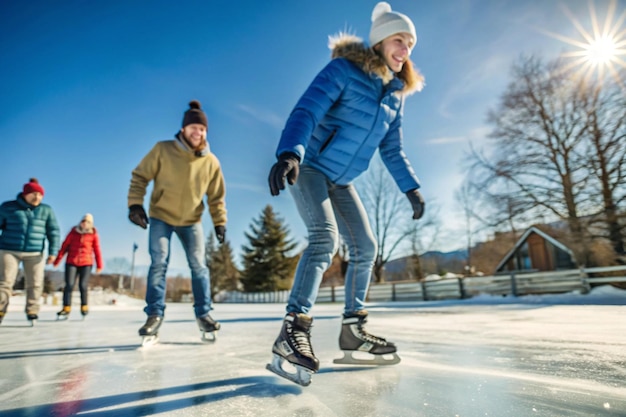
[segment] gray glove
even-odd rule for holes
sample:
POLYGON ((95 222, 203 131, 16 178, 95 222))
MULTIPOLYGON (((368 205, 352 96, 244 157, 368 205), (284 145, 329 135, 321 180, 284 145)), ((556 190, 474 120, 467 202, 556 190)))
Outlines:
POLYGON ((421 194, 417 189, 412 189, 414 190, 409 190, 406 194, 411 204, 413 211, 413 219, 417 220, 423 216, 425 209, 425 203, 423 198, 421 194))

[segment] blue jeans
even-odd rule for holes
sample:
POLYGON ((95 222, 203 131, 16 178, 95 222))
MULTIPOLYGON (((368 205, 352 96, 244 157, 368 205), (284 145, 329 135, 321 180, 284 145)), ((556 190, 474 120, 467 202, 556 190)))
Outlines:
POLYGON ((294 281, 287 307, 287 313, 291 312, 309 314, 317 296, 323 273, 327 270, 338 247, 338 237, 340 233, 349 250, 349 261, 345 279, 345 313, 351 313, 364 309, 364 304, 376 255, 377 245, 368 220, 367 214, 353 185, 342 186, 331 183, 324 174, 306 165, 301 165, 297 183, 290 188, 298 210, 308 231, 308 246, 303 253, 297 267, 294 281))
POLYGON ((151 217, 149 231, 149 248, 151 259, 151 265, 148 273, 147 284, 145 313, 149 316, 163 316, 165 308, 166 274, 169 261, 172 232, 176 234, 180 240, 184 249, 191 272, 191 281, 194 300, 194 311, 196 317, 202 317, 208 314, 211 309, 211 296, 209 272, 205 260, 205 250, 203 229, 200 222, 190 226, 172 226, 158 219, 151 217))

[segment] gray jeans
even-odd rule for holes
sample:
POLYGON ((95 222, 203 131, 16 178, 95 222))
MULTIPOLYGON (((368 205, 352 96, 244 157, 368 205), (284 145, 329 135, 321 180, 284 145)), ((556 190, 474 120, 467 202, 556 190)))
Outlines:
POLYGON ((377 249, 377 244, 371 229, 365 209, 353 185, 337 185, 330 182, 322 173, 307 165, 301 165, 299 177, 295 185, 290 188, 292 194, 300 215, 306 225, 308 233, 308 245, 299 261, 287 307, 287 312, 303 313, 308 314, 315 302, 323 274, 329 266, 338 247, 338 240, 341 235, 349 250, 349 260, 345 280, 345 300, 344 313, 351 313, 363 310, 377 249))
POLYGON ((26 303, 25 310, 26 314, 38 314, 40 306, 39 302, 42 294, 44 278, 44 271, 46 260, 42 252, 20 252, 16 251, 0 250, 0 311, 6 312, 18 272, 20 262, 22 262, 25 276, 26 303))

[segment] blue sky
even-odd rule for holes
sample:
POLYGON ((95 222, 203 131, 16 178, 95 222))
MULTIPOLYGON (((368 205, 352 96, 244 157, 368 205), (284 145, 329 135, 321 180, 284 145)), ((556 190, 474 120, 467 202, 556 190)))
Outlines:
MULTIPOLYGON (((245 240, 244 233, 267 204, 272 204, 298 241, 305 242, 305 233, 289 193, 271 198, 266 181, 283 124, 298 98, 329 59, 326 37, 344 29, 367 39, 374 0, 259 1, 215 0, 181 1, 8 1, 0 4, 0 137, 3 143, 0 164, 0 201, 14 199, 30 176, 37 177, 46 190, 44 201, 54 207, 64 236, 85 212, 92 212, 101 235, 104 258, 130 257, 133 242, 138 242, 137 264, 148 264, 147 233, 128 222, 126 200, 131 171, 158 140, 170 139, 178 131, 189 100, 200 99, 209 119, 208 137, 212 150, 221 161, 227 185, 228 237, 237 255, 245 240)), ((537 54, 550 59, 573 47, 545 34, 542 29, 583 40, 558 0, 476 0, 436 1, 394 0, 391 6, 413 18, 419 39, 411 59, 426 77, 426 89, 407 100, 404 123, 405 150, 421 180, 425 200, 439 203, 444 228, 439 249, 451 250, 463 247, 462 216, 452 198, 464 175, 461 168, 470 143, 485 147, 487 109, 492 108, 510 80, 509 67, 522 54, 537 54)), ((569 0, 566 8, 591 32, 588 1, 569 0)), ((176 241, 171 262, 173 269, 187 266, 180 246, 176 241)), ((603 22, 608 1, 595 2, 599 20, 603 22)), ((203 221, 206 234, 213 228, 207 212, 203 221)), ((617 3, 618 15, 626 8, 623 0, 617 3)))

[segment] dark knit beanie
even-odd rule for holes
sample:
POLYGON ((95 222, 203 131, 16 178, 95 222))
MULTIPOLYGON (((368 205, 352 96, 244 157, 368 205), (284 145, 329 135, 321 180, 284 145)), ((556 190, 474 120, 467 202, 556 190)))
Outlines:
POLYGON ((42 194, 43 196, 44 192, 44 188, 39 184, 37 179, 35 178, 31 178, 28 183, 24 184, 23 189, 23 193, 24 195, 29 194, 34 192, 38 192, 42 194))
POLYGON ((201 106, 200 102, 196 100, 192 100, 189 104, 189 109, 185 112, 182 124, 183 128, 190 124, 201 124, 208 128, 208 120, 206 114, 201 110, 201 106))

